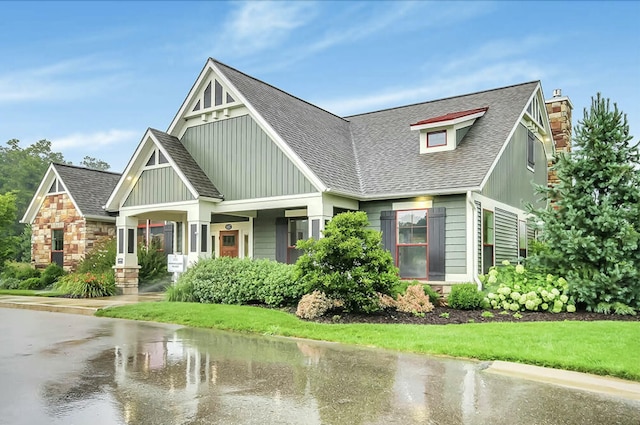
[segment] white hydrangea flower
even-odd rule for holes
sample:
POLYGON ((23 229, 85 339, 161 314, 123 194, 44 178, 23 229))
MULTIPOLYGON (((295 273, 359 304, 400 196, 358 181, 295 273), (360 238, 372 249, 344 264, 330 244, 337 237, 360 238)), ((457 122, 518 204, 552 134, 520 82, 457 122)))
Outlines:
POLYGON ((515 272, 519 274, 523 274, 525 271, 524 265, 518 264, 515 269, 515 272))

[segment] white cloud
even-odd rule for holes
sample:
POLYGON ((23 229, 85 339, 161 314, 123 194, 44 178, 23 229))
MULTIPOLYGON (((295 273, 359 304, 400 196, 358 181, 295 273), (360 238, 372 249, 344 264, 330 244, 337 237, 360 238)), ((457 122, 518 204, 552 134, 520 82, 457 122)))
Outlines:
POLYGON ((101 131, 90 133, 74 133, 67 136, 52 139, 52 150, 56 151, 77 148, 81 147, 87 150, 94 150, 108 146, 132 142, 137 142, 140 136, 139 132, 127 130, 112 129, 105 131, 101 131))
POLYGON ((76 99, 100 93, 122 82, 122 75, 118 73, 119 65, 113 62, 101 61, 89 57, 68 60, 33 68, 0 74, 0 103, 10 103, 32 101, 41 101, 67 99, 76 99))
POLYGON ((371 95, 322 100, 315 102, 320 106, 339 115, 347 115, 431 100, 539 79, 554 73, 553 69, 547 61, 537 62, 519 57, 524 50, 517 48, 537 49, 548 42, 545 38, 530 37, 523 40, 501 41, 492 41, 480 46, 467 55, 460 55, 447 61, 439 57, 423 66, 431 71, 429 80, 420 82, 412 87, 394 85, 371 95), (434 73, 435 68, 440 71, 434 73))
POLYGON ((223 49, 229 51, 232 55, 245 56, 260 51, 275 47, 288 38, 294 30, 306 24, 314 16, 315 4, 311 2, 250 1, 241 3, 238 9, 233 12, 229 21, 224 25, 219 45, 223 49))

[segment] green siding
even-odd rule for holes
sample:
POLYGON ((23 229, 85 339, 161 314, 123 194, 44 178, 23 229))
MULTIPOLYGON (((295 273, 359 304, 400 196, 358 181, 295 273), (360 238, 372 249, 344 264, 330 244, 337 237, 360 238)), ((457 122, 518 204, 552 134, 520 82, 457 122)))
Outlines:
POLYGON ((526 205, 530 203, 537 207, 545 205, 539 205, 532 183, 545 185, 547 180, 547 163, 543 148, 542 142, 536 140, 535 153, 535 162, 534 173, 527 168, 527 129, 520 123, 504 152, 490 176, 482 192, 483 195, 516 208, 524 209, 526 205))
POLYGON ((257 217, 253 221, 253 241, 254 245, 253 250, 253 256, 257 259, 262 259, 264 258, 276 261, 276 217, 284 217, 284 210, 267 210, 265 211, 258 211, 257 217))
POLYGON ((369 228, 380 231, 380 215, 381 211, 385 211, 392 210, 392 201, 388 200, 380 201, 360 202, 359 206, 361 211, 363 211, 367 213, 369 224, 370 222, 369 228))
POLYGON ((497 208, 495 210, 495 258, 496 264, 500 264, 505 260, 515 263, 518 257, 518 219, 517 215, 497 208))
POLYGON ((433 207, 442 207, 446 208, 446 216, 445 227, 446 231, 445 242, 446 251, 445 256, 445 274, 463 274, 467 272, 466 265, 467 254, 466 239, 466 195, 452 195, 437 197, 433 200, 433 207))
POLYGON ((317 192, 313 185, 285 155, 249 115, 209 123, 187 129, 181 141, 205 173, 227 200, 235 200, 299 194, 317 192))
MULTIPOLYGON (((433 207, 442 207, 446 208, 446 216, 445 225, 446 229, 445 242, 445 273, 450 274, 462 274, 466 273, 466 199, 464 195, 454 195, 438 197, 433 200, 433 207)), ((398 199, 396 200, 372 201, 360 203, 360 210, 365 211, 368 216, 371 229, 380 230, 380 211, 391 210, 393 202, 405 202, 414 200, 412 199, 398 199)))
POLYGON ((126 207, 131 206, 146 205, 193 200, 193 196, 176 172, 170 167, 163 167, 143 171, 132 191, 122 205, 126 207))

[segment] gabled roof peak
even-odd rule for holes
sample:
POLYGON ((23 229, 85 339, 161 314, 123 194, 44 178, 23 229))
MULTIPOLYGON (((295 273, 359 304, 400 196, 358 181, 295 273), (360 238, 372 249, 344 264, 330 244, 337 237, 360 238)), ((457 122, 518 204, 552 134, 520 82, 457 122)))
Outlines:
POLYGON ((259 83, 267 86, 284 94, 309 105, 321 111, 329 114, 335 117, 344 121, 349 121, 344 118, 318 106, 308 101, 291 94, 281 89, 252 76, 245 73, 214 58, 210 57, 209 59, 215 63, 223 66, 233 70, 241 74, 247 78, 251 79, 259 83))
POLYGON ((94 172, 110 174, 114 175, 121 176, 121 173, 116 172, 112 171, 95 169, 87 167, 70 164, 61 163, 55 162, 50 163, 55 167, 67 167, 81 170, 85 170, 94 172))

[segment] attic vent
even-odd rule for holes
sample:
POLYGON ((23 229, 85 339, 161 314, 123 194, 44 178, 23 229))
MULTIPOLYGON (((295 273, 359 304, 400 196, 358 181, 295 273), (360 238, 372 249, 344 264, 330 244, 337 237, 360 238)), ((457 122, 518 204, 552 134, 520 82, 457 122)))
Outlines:
POLYGON ((49 194, 64 192, 65 189, 62 183, 56 178, 52 183, 52 184, 48 191, 49 194))

